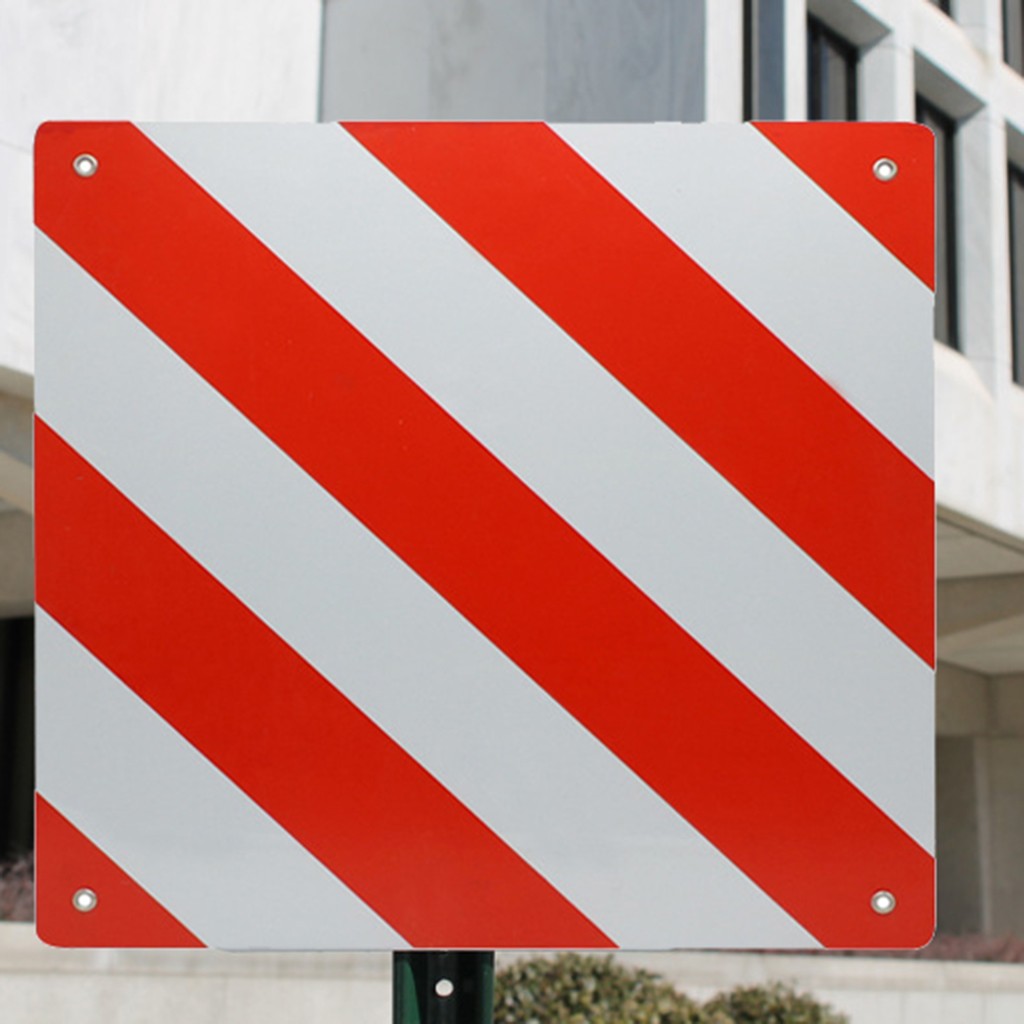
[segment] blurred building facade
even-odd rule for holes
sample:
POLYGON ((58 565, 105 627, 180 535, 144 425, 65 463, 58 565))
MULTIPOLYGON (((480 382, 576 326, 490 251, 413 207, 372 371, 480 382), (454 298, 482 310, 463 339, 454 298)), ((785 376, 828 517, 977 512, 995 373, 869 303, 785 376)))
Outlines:
POLYGON ((922 120, 937 134, 938 294, 935 335, 939 665, 937 680, 939 926, 944 931, 1024 932, 1024 405, 1024 0, 492 0, 179 0, 175 3, 11 0, 0 13, 0 380, 0 614, 9 619, 0 637, 0 789, 0 848, 28 843, 28 679, 31 596, 30 414, 32 389, 31 140, 38 121, 67 118, 128 118, 140 120, 529 119, 585 121, 797 119, 922 120))

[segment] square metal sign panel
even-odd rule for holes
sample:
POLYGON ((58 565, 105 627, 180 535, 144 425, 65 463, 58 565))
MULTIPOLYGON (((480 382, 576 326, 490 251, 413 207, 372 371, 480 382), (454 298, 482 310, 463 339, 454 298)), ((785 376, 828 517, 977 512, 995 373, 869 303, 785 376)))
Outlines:
POLYGON ((905 947, 930 939, 934 904, 933 805, 932 136, 913 125, 767 124, 741 126, 476 124, 214 125, 46 124, 37 138, 38 931, 48 943, 77 946, 211 946, 232 949, 905 947))

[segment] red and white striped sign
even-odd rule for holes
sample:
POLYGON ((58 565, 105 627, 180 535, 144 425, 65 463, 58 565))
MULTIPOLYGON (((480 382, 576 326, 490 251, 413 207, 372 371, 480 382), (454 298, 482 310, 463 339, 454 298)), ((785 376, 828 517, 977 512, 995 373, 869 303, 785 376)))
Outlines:
POLYGON ((932 138, 911 125, 547 126, 539 124, 151 125, 45 125, 37 142, 38 932, 51 944, 290 948, 909 947, 930 938, 933 912, 932 138), (879 158, 892 160, 896 176, 873 173, 879 158))

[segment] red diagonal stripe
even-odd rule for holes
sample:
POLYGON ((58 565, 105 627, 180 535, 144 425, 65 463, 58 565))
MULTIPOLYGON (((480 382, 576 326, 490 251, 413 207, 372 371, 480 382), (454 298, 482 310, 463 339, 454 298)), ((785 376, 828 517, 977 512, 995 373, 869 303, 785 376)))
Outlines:
POLYGON ((934 290, 935 265, 934 252, 934 137, 930 130, 918 124, 817 122, 813 123, 760 122, 754 126, 925 283, 934 290), (895 161, 898 169, 895 179, 880 181, 873 172, 874 163, 883 156, 895 161))
POLYGON ((37 793, 35 862, 37 935, 45 942, 53 946, 78 948, 175 947, 200 947, 204 944, 137 882, 45 799, 37 793), (91 890, 98 896, 95 908, 87 913, 76 909, 72 902, 74 894, 84 887, 91 890))
POLYGON ((821 941, 831 945, 901 945, 924 939, 930 921, 932 859, 518 480, 169 160, 130 126, 89 127, 69 139, 54 135, 51 149, 37 158, 38 219, 42 228, 586 726, 609 746, 821 941), (92 190, 70 188, 60 176, 68 159, 83 148, 97 154, 109 174, 89 179, 92 190), (898 912, 880 919, 869 908, 870 895, 882 886, 899 893, 898 912))
POLYGON ((548 944, 601 948, 614 944, 466 808, 40 421, 36 429, 38 600, 45 609, 408 940, 419 947, 536 947, 548 944))
POLYGON ((932 481, 548 128, 538 124, 436 124, 394 125, 352 124, 347 129, 481 253, 924 660, 934 663, 933 485, 932 481))

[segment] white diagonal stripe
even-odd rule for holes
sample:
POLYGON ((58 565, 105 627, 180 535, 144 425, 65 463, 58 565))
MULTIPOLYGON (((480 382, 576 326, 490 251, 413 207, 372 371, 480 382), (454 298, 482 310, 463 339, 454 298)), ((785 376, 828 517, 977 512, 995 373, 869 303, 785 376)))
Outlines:
POLYGON ((612 938, 623 946, 749 945, 812 946, 817 942, 249 422, 53 244, 40 236, 37 255, 40 276, 38 414, 109 480, 466 804, 612 938))
POLYGON ((407 943, 79 643, 39 607, 36 612, 39 743, 37 782, 40 793, 79 827, 173 915, 206 944, 217 948, 335 948, 340 944, 369 949, 405 948, 407 943))
POLYGON ((660 124, 643 126, 567 125, 555 127, 561 137, 929 476, 933 475, 932 354, 932 294, 930 289, 753 126, 660 124))
POLYGON ((933 671, 710 466, 690 449, 341 128, 218 126, 208 133, 200 126, 158 125, 145 128, 154 140, 431 396, 925 848, 933 843, 931 780, 926 771, 906 772, 905 763, 929 765, 934 738, 929 717, 933 671))

